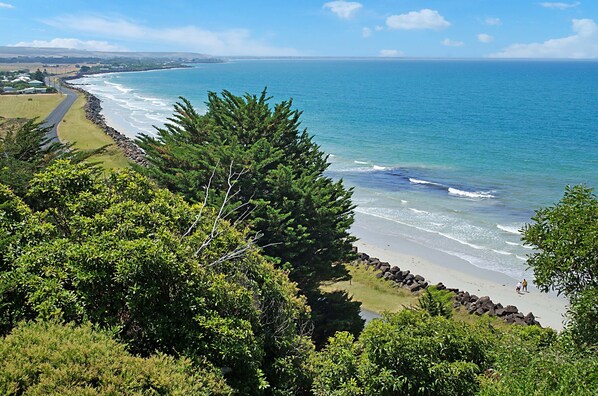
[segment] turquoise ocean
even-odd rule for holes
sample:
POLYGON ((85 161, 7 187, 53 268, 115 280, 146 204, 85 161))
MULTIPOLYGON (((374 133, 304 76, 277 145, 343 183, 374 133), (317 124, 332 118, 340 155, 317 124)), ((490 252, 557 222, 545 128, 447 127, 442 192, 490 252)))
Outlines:
POLYGON ((172 113, 173 105, 180 95, 192 101, 199 111, 204 111, 208 91, 228 90, 236 94, 260 93, 266 86, 273 103, 293 98, 294 107, 303 111, 303 125, 329 155, 331 178, 342 178, 347 186, 353 187, 357 212, 386 219, 397 225, 399 236, 461 258, 478 267, 500 272, 515 278, 527 277, 525 259, 531 250, 521 244, 519 230, 531 218, 535 209, 555 203, 561 198, 566 185, 583 183, 598 188, 598 62, 533 61, 363 60, 329 60, 239 60, 215 64, 199 64, 187 69, 95 75, 74 81, 101 99, 106 117, 118 130, 132 137, 141 132, 152 134, 172 113))

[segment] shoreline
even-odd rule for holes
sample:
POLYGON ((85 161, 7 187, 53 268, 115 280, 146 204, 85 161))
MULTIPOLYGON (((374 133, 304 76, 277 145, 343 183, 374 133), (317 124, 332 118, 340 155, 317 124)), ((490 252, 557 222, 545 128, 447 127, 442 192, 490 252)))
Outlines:
POLYGON ((515 293, 515 285, 517 280, 498 272, 480 268, 458 257, 425 246, 407 239, 393 237, 391 230, 392 222, 356 212, 355 221, 350 233, 360 239, 354 243, 360 252, 364 252, 371 256, 398 266, 403 270, 409 270, 413 273, 422 275, 432 284, 441 282, 448 288, 455 288, 480 296, 488 296, 495 302, 518 307, 520 312, 526 313, 532 312, 543 327, 550 327, 558 331, 563 330, 563 315, 566 311, 567 302, 565 298, 557 296, 553 293, 542 293, 529 281, 529 292, 520 294, 515 293))
MULTIPOLYGON (((357 212, 354 215, 356 220, 350 232, 360 240, 355 243, 359 250, 379 259, 421 275, 432 283, 441 282, 449 288, 456 288, 480 296, 488 295, 494 301, 507 305, 516 305, 522 313, 533 312, 541 324, 557 330, 562 330, 567 301, 553 294, 542 294, 534 287, 530 275, 528 279, 530 292, 519 296, 514 291, 517 280, 503 273, 478 267, 461 258, 411 240, 407 237, 397 235, 393 231, 397 225, 387 220, 357 212)), ((112 117, 100 108, 96 111, 106 127, 115 131, 119 126, 112 117)), ((76 84, 76 88, 97 99, 94 95, 86 91, 83 86, 76 84)), ((117 132, 133 144, 133 140, 121 132, 117 132)), ((110 73, 126 73, 124 70, 110 73)))

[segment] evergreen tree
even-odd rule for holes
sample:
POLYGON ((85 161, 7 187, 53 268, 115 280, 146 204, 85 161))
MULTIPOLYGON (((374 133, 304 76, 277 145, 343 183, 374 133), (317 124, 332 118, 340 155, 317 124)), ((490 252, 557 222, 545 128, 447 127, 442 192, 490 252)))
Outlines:
POLYGON ((323 174, 328 166, 327 158, 306 130, 300 130, 300 112, 292 109, 292 101, 284 101, 271 107, 265 90, 258 96, 246 94, 242 98, 225 91, 220 95, 209 92, 206 115, 199 115, 188 100, 182 99, 175 107, 175 113, 165 127, 158 129, 157 137, 145 135, 138 142, 146 153, 150 166, 140 170, 172 191, 179 193, 192 202, 206 201, 217 208, 225 201, 225 191, 233 191, 234 200, 227 202, 227 213, 239 208, 234 216, 241 216, 259 237, 264 253, 289 272, 289 277, 298 284, 313 310, 316 328, 329 318, 331 310, 349 312, 349 317, 325 325, 332 331, 317 332, 319 345, 336 330, 348 330, 357 334, 364 324, 357 314, 358 303, 321 293, 318 289, 322 281, 349 279, 349 274, 341 262, 350 258, 353 239, 348 230, 353 221, 352 191, 344 188, 341 181, 335 182, 323 174), (207 197, 205 188, 208 184, 211 188, 207 197))

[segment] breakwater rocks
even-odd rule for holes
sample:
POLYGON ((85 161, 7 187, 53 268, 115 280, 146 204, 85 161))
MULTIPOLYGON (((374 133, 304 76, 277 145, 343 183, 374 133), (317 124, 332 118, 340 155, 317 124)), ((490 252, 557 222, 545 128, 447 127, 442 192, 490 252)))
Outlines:
POLYGON ((148 164, 143 151, 140 147, 135 144, 133 140, 127 137, 113 128, 107 125, 104 117, 101 113, 102 108, 100 99, 86 91, 76 86, 71 85, 64 78, 62 83, 69 88, 83 93, 86 98, 86 103, 84 107, 86 118, 98 126, 109 136, 113 139, 118 147, 122 150, 125 157, 134 162, 143 166, 147 166, 148 164))
MULTIPOLYGON (((518 311, 518 308, 512 305, 508 305, 505 307, 499 303, 495 303, 487 296, 480 297, 458 289, 448 288, 441 283, 434 285, 440 290, 447 290, 454 293, 453 302, 454 309, 459 309, 464 308, 469 314, 482 315, 486 314, 489 316, 500 318, 509 324, 530 325, 540 325, 531 312, 526 315, 518 311)), ((354 251, 357 255, 356 265, 363 265, 376 271, 376 278, 383 279, 387 281, 392 282, 393 286, 405 288, 414 293, 424 290, 430 285, 423 276, 411 273, 409 270, 401 270, 397 265, 393 266, 389 263, 370 256, 362 252, 358 252, 355 246, 354 251)))

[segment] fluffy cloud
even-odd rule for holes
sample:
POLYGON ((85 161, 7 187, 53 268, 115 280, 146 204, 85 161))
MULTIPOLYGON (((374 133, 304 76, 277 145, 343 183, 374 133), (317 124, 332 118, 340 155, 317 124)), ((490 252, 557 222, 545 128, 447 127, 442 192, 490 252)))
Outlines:
POLYGON ((384 27, 380 25, 376 25, 375 28, 376 31, 381 31, 385 28, 384 27))
POLYGON ((502 24, 502 22, 500 18, 497 18, 489 17, 484 20, 485 24, 491 26, 498 26, 502 24))
POLYGON ((398 57, 403 55, 404 54, 400 51, 393 49, 381 49, 379 55, 382 57, 398 57))
POLYGON ((324 4, 322 8, 328 8, 332 12, 342 19, 350 19, 357 11, 364 6, 360 3, 356 2, 340 1, 332 1, 324 4))
POLYGON ((49 41, 41 40, 36 40, 29 42, 20 42, 11 46, 20 47, 34 47, 57 48, 65 48, 82 50, 101 51, 126 51, 126 48, 120 46, 111 44, 105 41, 96 41, 92 40, 88 41, 84 41, 73 38, 55 38, 49 41))
POLYGON ((490 35, 483 33, 481 33, 477 35, 478 41, 484 43, 489 43, 493 41, 493 37, 490 35))
POLYGON ((567 37, 547 40, 542 43, 520 44, 513 44, 502 51, 490 56, 504 58, 573 58, 577 59, 598 58, 598 25, 591 19, 573 19, 572 24, 572 29, 575 34, 567 37))
POLYGON ((362 36, 365 38, 367 38, 371 36, 372 34, 372 30, 370 28, 366 27, 362 28, 362 36))
POLYGON ((62 29, 66 29, 99 35, 120 40, 143 42, 160 43, 177 46, 177 50, 196 51, 216 55, 227 55, 286 56, 301 55, 295 49, 270 46, 252 37, 250 31, 245 29, 232 29, 220 31, 213 31, 199 28, 195 26, 188 26, 165 28, 156 28, 140 24, 121 18, 109 18, 98 16, 82 16, 68 15, 43 21, 48 25, 62 29))
POLYGON ((441 43, 442 45, 452 47, 459 47, 464 45, 464 42, 451 40, 449 38, 445 38, 441 43))
POLYGON ((577 2, 573 3, 555 2, 544 2, 539 4, 541 5, 541 6, 546 8, 550 8, 563 10, 565 9, 577 7, 581 3, 577 2))
POLYGON ((0 2, 0 8, 4 8, 11 9, 15 8, 12 4, 4 3, 0 2))
POLYGON ((423 9, 419 11, 414 11, 404 14, 390 16, 386 19, 386 23, 389 28, 402 30, 425 29, 429 29, 438 30, 446 28, 451 25, 446 19, 435 10, 427 9, 423 9))

